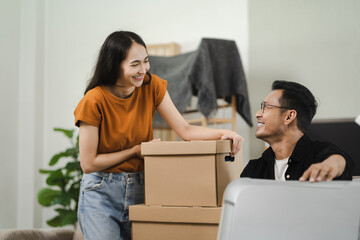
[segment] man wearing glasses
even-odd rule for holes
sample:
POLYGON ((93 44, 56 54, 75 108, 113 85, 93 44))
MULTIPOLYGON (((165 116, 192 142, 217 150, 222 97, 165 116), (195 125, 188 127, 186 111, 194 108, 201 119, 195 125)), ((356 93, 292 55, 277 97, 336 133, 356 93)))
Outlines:
POLYGON ((316 112, 317 103, 312 93, 305 87, 298 83, 285 81, 275 81, 272 86, 272 91, 264 100, 261 104, 261 109, 256 113, 257 123, 256 137, 268 143, 270 146, 262 155, 259 159, 251 160, 241 174, 241 177, 282 180, 297 180, 304 181, 308 180, 311 182, 337 180, 352 180, 351 168, 353 170, 353 162, 349 155, 330 142, 326 142, 314 141, 307 136, 306 132, 316 112))

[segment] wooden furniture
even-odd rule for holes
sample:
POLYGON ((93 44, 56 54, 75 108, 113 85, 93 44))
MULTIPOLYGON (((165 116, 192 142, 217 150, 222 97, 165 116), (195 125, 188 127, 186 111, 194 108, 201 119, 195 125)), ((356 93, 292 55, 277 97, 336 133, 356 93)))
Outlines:
MULTIPOLYGON (((222 115, 221 117, 217 117, 207 118, 200 113, 196 108, 196 103, 194 103, 182 113, 184 117, 190 124, 204 126, 211 126, 216 128, 219 125, 230 124, 232 130, 236 132, 237 129, 236 124, 236 97, 232 95, 231 103, 227 103, 225 100, 221 99, 218 100, 218 109, 217 116, 222 115), (231 109, 231 117, 226 117, 226 109, 231 109)), ((147 50, 149 55, 158 56, 172 56, 180 54, 180 46, 176 43, 173 42, 165 44, 151 44, 147 45, 147 50)), ((153 129, 154 138, 160 138, 166 141, 174 141, 179 139, 176 133, 169 128, 165 128, 163 129, 153 129)), ((196 102, 196 97, 194 101, 196 102)))
POLYGON ((180 54, 180 48, 179 44, 172 42, 171 43, 163 44, 153 44, 147 45, 147 50, 149 55, 158 56, 173 56, 179 54, 180 54))

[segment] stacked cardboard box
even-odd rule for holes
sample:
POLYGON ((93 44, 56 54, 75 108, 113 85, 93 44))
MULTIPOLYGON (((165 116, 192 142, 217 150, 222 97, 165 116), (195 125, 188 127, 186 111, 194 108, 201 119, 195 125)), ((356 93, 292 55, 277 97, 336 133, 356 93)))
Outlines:
POLYGON ((130 207, 130 221, 132 221, 133 240, 170 239, 189 239, 203 240, 216 239, 221 212, 221 208, 224 190, 229 182, 238 178, 242 167, 241 152, 234 158, 230 158, 231 146, 231 140, 220 140, 218 141, 187 141, 165 142, 150 142, 142 144, 142 153, 145 163, 145 205, 135 205, 130 207))

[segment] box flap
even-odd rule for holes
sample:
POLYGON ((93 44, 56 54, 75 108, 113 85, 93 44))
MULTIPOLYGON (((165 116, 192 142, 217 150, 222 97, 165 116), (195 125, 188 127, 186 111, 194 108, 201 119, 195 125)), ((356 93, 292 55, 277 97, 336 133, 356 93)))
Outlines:
POLYGON ((187 223, 202 223, 219 224, 220 220, 221 213, 222 207, 172 207, 150 206, 141 205, 133 205, 129 207, 129 220, 132 221, 160 222, 187 223))
POLYGON ((172 141, 150 142, 146 142, 141 144, 141 154, 145 156, 150 155, 178 155, 201 154, 206 154, 227 153, 231 153, 232 141, 230 140, 212 140, 210 141, 172 141))

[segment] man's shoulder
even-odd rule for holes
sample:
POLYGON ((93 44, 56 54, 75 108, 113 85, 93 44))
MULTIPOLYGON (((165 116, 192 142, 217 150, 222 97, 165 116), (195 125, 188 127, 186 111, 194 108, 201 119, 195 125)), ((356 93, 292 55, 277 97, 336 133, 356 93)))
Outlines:
POLYGON ((311 146, 322 146, 335 145, 329 141, 323 140, 314 139, 309 136, 306 134, 305 133, 301 139, 300 138, 297 144, 299 145, 300 144, 306 146, 306 147, 311 146))
POLYGON ((262 156, 260 158, 254 159, 249 160, 249 161, 246 167, 247 167, 251 168, 249 167, 258 168, 260 166, 269 164, 269 160, 268 160, 262 156))
POLYGON ((260 158, 254 159, 249 160, 248 165, 252 165, 261 164, 265 162, 265 159, 261 156, 260 158))
POLYGON ((311 138, 307 135, 305 134, 298 142, 295 148, 294 153, 297 155, 303 155, 314 154, 316 155, 321 154, 325 151, 326 152, 330 150, 336 151, 340 151, 340 149, 334 144, 329 141, 317 140, 311 138))

